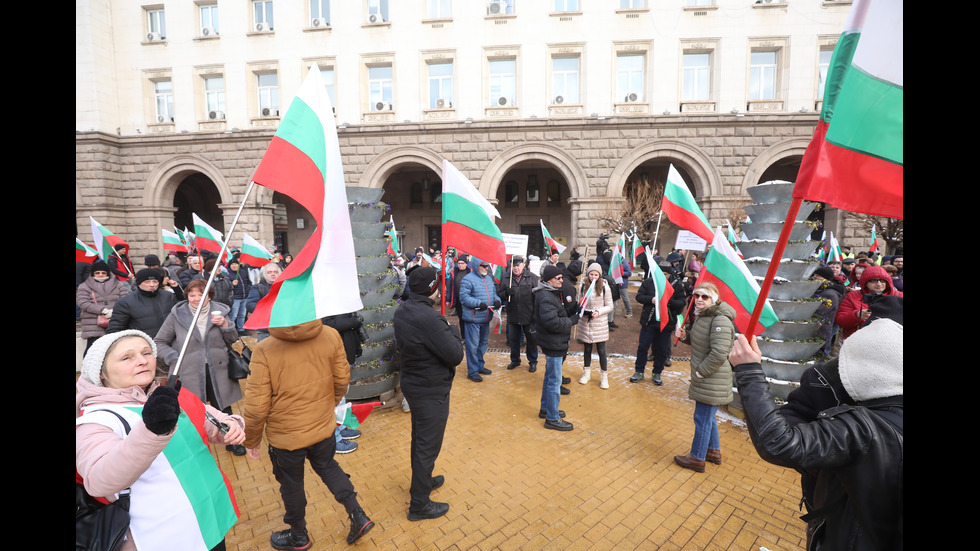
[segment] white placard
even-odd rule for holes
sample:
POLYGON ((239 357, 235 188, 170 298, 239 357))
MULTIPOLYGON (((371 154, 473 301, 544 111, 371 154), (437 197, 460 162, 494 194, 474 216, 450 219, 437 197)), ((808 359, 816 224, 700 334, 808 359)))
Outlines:
POLYGON ((685 230, 680 230, 678 233, 677 239, 674 246, 675 249, 679 249, 699 251, 704 251, 708 243, 703 239, 689 231, 685 230))
POLYGON ((502 237, 505 243, 506 255, 518 255, 526 257, 526 253, 529 240, 529 236, 525 234, 515 234, 501 233, 502 237))

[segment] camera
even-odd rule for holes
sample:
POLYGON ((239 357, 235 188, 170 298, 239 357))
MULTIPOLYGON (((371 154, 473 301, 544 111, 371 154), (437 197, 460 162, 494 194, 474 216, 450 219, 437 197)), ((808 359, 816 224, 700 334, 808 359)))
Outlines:
POLYGON ((882 300, 885 296, 881 293, 867 293, 863 295, 862 300, 865 304, 871 305, 882 300))
POLYGON ((369 341, 370 337, 364 327, 363 323, 364 319, 360 314, 354 314, 355 319, 358 321, 357 332, 361 343, 365 343, 369 341))

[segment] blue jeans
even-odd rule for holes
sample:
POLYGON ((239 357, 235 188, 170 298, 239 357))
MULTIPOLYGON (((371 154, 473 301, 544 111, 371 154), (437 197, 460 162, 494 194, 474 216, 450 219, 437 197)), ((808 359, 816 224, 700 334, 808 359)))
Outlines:
POLYGON ((488 347, 489 333, 489 323, 479 323, 467 322, 465 326, 464 337, 465 350, 467 363, 468 375, 476 375, 485 367, 484 356, 488 347))
POLYGON ((538 358, 538 348, 534 336, 530 331, 530 325, 507 324, 507 340, 510 350, 510 358, 512 363, 520 363, 520 349, 523 335, 526 341, 526 355, 530 365, 536 365, 538 358))
POLYGON ((694 413, 695 431, 691 452, 692 457, 703 461, 706 456, 707 449, 720 450, 720 442, 716 417, 718 406, 709 405, 696 401, 694 413))
POLYGON ((231 310, 230 317, 235 327, 239 332, 243 331, 243 326, 246 319, 246 300, 235 298, 231 310))
POLYGON ((559 412, 560 398, 560 386, 562 378, 562 366, 563 358, 550 356, 545 355, 545 372, 543 381, 541 403, 541 409, 546 412, 546 419, 552 421, 556 421, 560 420, 559 412))
POLYGON ((663 371, 666 361, 670 355, 670 345, 671 331, 667 330, 660 331, 660 323, 652 318, 649 324, 641 328, 635 363, 635 371, 639 373, 643 373, 648 360, 648 351, 653 344, 654 359, 654 364, 652 372, 658 374, 663 371))

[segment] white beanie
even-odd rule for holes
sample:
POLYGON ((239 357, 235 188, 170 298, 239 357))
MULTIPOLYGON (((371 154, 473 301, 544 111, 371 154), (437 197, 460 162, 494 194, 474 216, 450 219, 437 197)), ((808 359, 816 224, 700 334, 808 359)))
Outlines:
POLYGON ((848 393, 855 401, 860 402, 878 398, 903 395, 903 369, 904 349, 903 326, 887 318, 880 318, 860 329, 847 338, 842 345, 839 360, 839 372, 842 383, 848 393))
POLYGON ((86 353, 82 361, 81 376, 87 381, 97 386, 104 386, 101 379, 102 369, 105 361, 105 357, 110 347, 117 341, 126 337, 137 336, 141 337, 147 341, 151 347, 154 357, 157 356, 157 348, 155 342, 144 332, 137 330, 125 330, 107 334, 95 341, 86 353))

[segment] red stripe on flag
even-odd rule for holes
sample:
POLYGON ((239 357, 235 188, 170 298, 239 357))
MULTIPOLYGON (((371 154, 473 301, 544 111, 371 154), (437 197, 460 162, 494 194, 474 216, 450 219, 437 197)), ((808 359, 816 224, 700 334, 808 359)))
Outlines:
POLYGON ((670 221, 683 229, 691 231, 709 243, 713 242, 713 231, 708 227, 704 223, 697 215, 669 201, 666 195, 664 195, 661 208, 668 217, 670 221))
POLYGON ((250 255, 246 253, 240 253, 239 260, 240 264, 245 264, 249 266, 258 268, 266 265, 272 262, 272 258, 261 258, 250 255))
MULTIPOLYGON (((719 300, 724 302, 733 308, 736 312, 735 325, 739 332, 745 333, 752 315, 751 311, 745 309, 735 294, 721 279, 707 271, 706 266, 702 271, 698 278, 698 284, 705 282, 712 282, 719 288, 719 300)), ((766 330, 764 326, 758 335, 766 330)))
POLYGON ((318 227, 322 225, 322 211, 325 190, 324 177, 320 170, 308 156, 292 144, 274 135, 263 158, 256 170, 252 180, 261 185, 287 195, 299 203, 313 215, 318 227), (317 181, 320 185, 310 185, 317 181))
POLYGON ((505 265, 507 261, 505 245, 502 241, 476 231, 459 223, 448 221, 442 225, 442 238, 444 246, 449 245, 496 265, 505 265))
POLYGON ((197 236, 195 243, 198 249, 212 252, 219 253, 222 245, 219 242, 205 237, 197 236))

